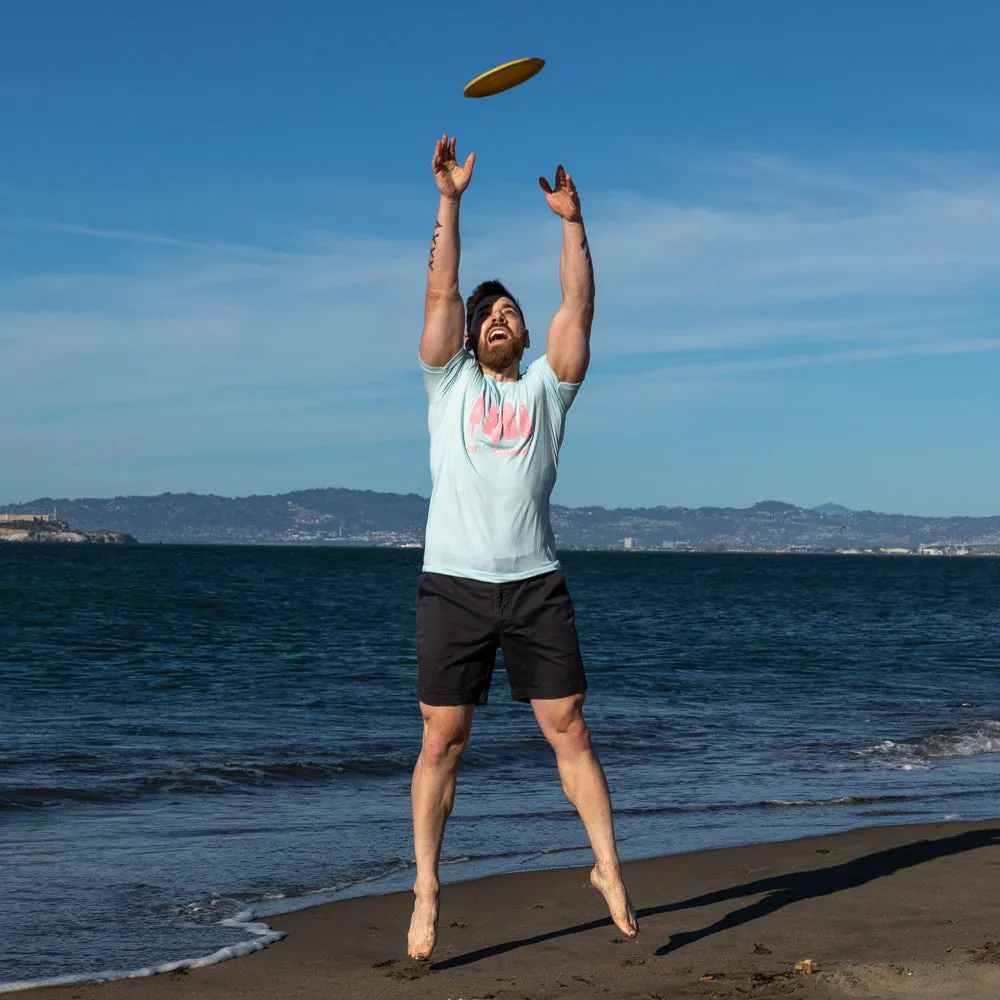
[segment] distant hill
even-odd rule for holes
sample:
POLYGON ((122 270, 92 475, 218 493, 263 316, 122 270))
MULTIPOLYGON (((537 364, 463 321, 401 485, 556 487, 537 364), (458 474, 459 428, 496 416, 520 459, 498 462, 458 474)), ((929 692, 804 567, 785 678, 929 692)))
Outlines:
POLYGON ((58 509, 58 514, 83 530, 92 526, 126 531, 142 541, 225 543, 280 543, 311 542, 376 544, 390 540, 381 536, 398 536, 404 541, 421 541, 428 508, 428 500, 415 494, 404 495, 328 488, 299 491, 278 496, 266 495, 231 498, 214 495, 164 493, 156 496, 66 499, 42 498, 0 509, 0 513, 58 509))
POLYGON ((826 504, 811 508, 815 512, 826 515, 849 515, 855 512, 849 508, 835 503, 824 503, 826 504))
MULTIPOLYGON (((145 542, 272 544, 421 545, 429 500, 418 495, 322 488, 281 494, 231 498, 193 493, 82 499, 37 498, 27 503, 0 508, 0 512, 17 513, 58 510, 59 515, 81 530, 103 529, 128 533, 145 542)), ((561 548, 621 549, 629 538, 632 548, 769 550, 799 547, 822 550, 892 547, 916 549, 919 545, 971 545, 1000 548, 1000 516, 939 518, 854 511, 829 503, 821 509, 805 509, 777 501, 764 501, 747 508, 686 507, 620 508, 552 506, 552 521, 561 548)))

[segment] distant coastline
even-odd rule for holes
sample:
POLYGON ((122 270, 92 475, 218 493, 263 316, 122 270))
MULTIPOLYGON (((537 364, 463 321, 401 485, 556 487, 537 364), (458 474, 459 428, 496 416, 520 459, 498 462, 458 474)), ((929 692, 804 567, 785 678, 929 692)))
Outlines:
POLYGON ((0 514, 0 542, 25 543, 60 543, 137 544, 138 540, 131 534, 102 529, 84 531, 72 529, 68 522, 53 514, 15 513, 13 514, 0 514))
MULTIPOLYGON (((853 510, 832 502, 808 509, 777 501, 763 501, 746 508, 660 506, 641 508, 568 507, 552 504, 551 517, 558 548, 565 550, 656 552, 758 552, 944 556, 1000 555, 1000 514, 990 517, 932 517, 853 510)), ((106 533, 127 535, 143 543, 418 548, 423 544, 428 505, 426 496, 333 488, 317 488, 281 494, 232 497, 191 493, 68 499, 41 498, 0 508, 8 518, 55 510, 81 534, 100 534, 92 541, 109 540, 106 533)))

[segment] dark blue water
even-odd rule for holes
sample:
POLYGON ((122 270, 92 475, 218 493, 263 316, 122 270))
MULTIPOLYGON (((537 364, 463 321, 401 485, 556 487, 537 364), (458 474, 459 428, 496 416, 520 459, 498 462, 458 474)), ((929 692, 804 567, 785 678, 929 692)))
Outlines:
MULTIPOLYGON (((420 738, 413 631, 420 551, 168 547, 110 548, 4 546, 0 555, 0 983, 129 969, 198 956, 248 939, 244 929, 218 923, 250 907, 263 914, 332 897, 405 888, 412 880, 408 785, 420 738)), ((1000 817, 1000 560, 618 553, 565 555, 591 686, 587 714, 612 787, 622 854, 626 859, 877 824, 1000 817)), ((527 707, 512 702, 498 670, 490 706, 478 712, 444 849, 446 880, 504 871, 585 863, 590 856, 580 822, 562 797, 553 759, 527 707)))

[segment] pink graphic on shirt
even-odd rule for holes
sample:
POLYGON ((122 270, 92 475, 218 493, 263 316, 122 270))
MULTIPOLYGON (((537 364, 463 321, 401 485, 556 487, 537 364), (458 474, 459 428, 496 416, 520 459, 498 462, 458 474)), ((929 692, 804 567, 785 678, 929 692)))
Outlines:
POLYGON ((482 425, 483 433, 495 444, 499 441, 502 430, 502 426, 500 420, 499 410, 496 404, 492 404, 482 425))
POLYGON ((508 439, 519 437, 519 433, 515 419, 515 409, 513 403, 506 401, 503 405, 502 416, 503 438, 508 439))
POLYGON ((476 399, 476 401, 468 418, 470 426, 470 431, 474 432, 475 428, 483 421, 485 410, 485 399, 481 396, 476 399))
POLYGON ((522 404, 518 409, 518 426, 519 436, 523 439, 527 440, 531 436, 532 428, 532 422, 530 414, 526 406, 522 404))
POLYGON ((527 441, 532 435, 533 423, 528 408, 522 404, 516 406, 511 402, 503 402, 502 410, 497 404, 491 404, 487 412, 484 396, 476 399, 468 416, 469 434, 469 451, 476 452, 475 440, 477 429, 492 443, 494 455, 513 455, 523 453, 522 443, 527 441), (516 445, 516 447, 497 448, 502 442, 516 445))

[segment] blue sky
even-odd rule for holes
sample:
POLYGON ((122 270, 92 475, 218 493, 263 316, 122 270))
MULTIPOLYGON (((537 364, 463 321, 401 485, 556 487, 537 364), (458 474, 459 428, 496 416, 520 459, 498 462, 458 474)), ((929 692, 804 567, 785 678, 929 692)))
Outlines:
POLYGON ((940 515, 1000 513, 1000 402, 1000 138, 999 6, 989 3, 732 2, 457 5, 207 2, 154 5, 38 1, 4 6, 0 38, 0 500, 191 491, 238 495, 325 486, 429 492, 424 398, 416 366, 427 253, 437 197, 428 161, 443 131, 480 157, 463 208, 463 289, 498 275, 522 298, 538 356, 558 295, 559 223, 547 210, 534 178, 565 162, 581 191, 599 285, 591 373, 570 415, 555 500, 572 505, 748 505, 763 499, 940 515), (528 54, 546 58, 546 69, 526 86, 485 101, 462 98, 463 84, 491 65, 528 54))

